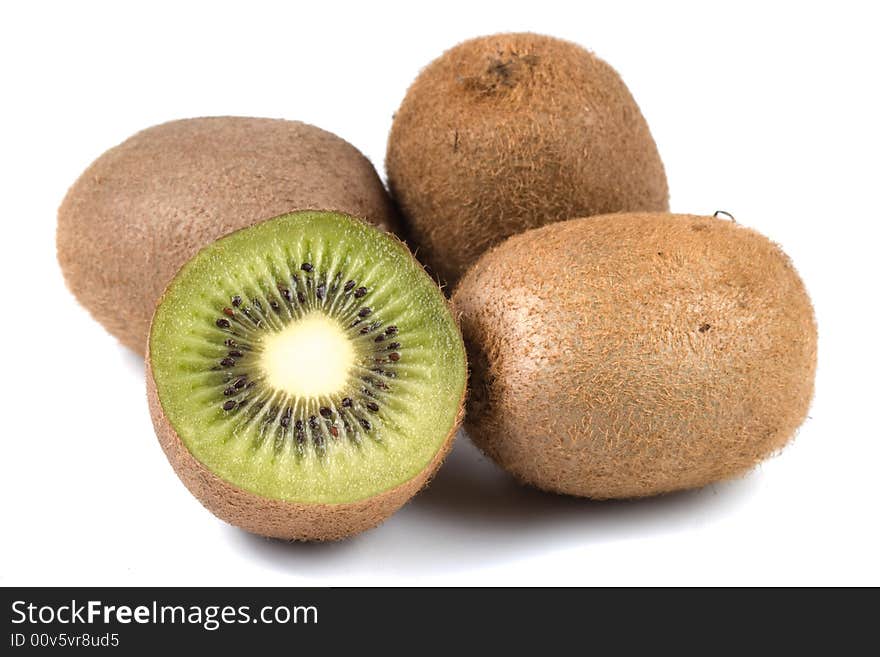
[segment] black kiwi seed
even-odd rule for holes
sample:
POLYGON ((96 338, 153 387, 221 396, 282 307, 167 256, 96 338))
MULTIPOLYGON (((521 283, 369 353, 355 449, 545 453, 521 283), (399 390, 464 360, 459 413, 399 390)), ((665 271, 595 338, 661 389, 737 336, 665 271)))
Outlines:
POLYGON ((265 298, 249 298, 250 308, 244 305, 243 297, 237 294, 231 297, 230 306, 219 309, 222 314, 214 321, 219 328, 231 329, 236 339, 228 338, 222 342, 228 349, 227 354, 219 363, 224 372, 221 405, 224 411, 234 411, 249 404, 248 421, 257 421, 258 414, 262 408, 261 422, 274 427, 276 449, 281 449, 288 432, 300 451, 308 440, 322 453, 327 449, 325 442, 328 435, 335 439, 344 436, 355 442, 362 440, 362 431, 373 432, 373 424, 363 414, 380 414, 381 393, 391 389, 385 381, 396 377, 390 364, 399 360, 400 342, 389 339, 399 333, 396 325, 382 327, 382 321, 375 318, 373 307, 356 305, 336 307, 331 303, 333 313, 340 313, 340 319, 350 322, 349 328, 364 336, 375 331, 375 362, 381 365, 372 369, 377 376, 366 376, 357 402, 348 396, 323 406, 314 406, 311 414, 294 414, 293 400, 284 400, 277 405, 258 400, 261 388, 256 388, 256 396, 249 391, 262 382, 261 376, 254 379, 246 373, 231 368, 241 367, 238 360, 257 347, 251 337, 243 338, 233 327, 233 322, 248 331, 261 328, 271 315, 264 315, 264 304, 278 317, 285 300, 295 316, 302 312, 295 303, 305 304, 335 299, 339 296, 352 294, 358 300, 370 293, 368 287, 360 285, 355 279, 346 279, 341 272, 336 272, 331 280, 327 273, 316 269, 310 262, 303 262, 299 268, 308 275, 302 282, 296 274, 290 273, 290 284, 272 281, 278 296, 267 294, 265 298))

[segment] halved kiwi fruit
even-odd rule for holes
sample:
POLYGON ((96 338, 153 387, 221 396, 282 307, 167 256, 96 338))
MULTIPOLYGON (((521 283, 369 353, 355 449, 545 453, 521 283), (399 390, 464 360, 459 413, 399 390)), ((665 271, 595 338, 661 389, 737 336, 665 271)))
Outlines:
POLYGON ((309 211, 285 215, 231 234, 204 248, 177 273, 159 302, 152 321, 147 353, 148 391, 152 416, 162 446, 181 480, 206 507, 227 522, 259 534, 288 539, 318 540, 343 538, 381 522, 421 488, 441 462, 459 425, 466 386, 467 365, 461 334, 441 292, 399 240, 345 214, 309 211))

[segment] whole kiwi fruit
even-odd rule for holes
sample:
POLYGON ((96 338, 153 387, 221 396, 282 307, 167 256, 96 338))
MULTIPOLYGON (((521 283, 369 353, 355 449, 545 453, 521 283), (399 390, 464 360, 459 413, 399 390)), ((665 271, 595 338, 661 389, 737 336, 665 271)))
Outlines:
POLYGON ((452 286, 483 251, 513 234, 559 220, 620 211, 667 211, 668 193, 664 168, 647 124, 625 84, 611 66, 578 45, 552 37, 527 33, 491 35, 462 42, 429 64, 411 85, 394 119, 387 147, 386 166, 390 189, 402 212, 407 238, 419 258, 452 286))
POLYGON ((817 334, 812 307, 805 288, 787 256, 774 244, 756 232, 720 218, 659 213, 632 213, 576 219, 535 229, 511 238, 481 257, 464 278, 452 297, 469 351, 472 373, 466 420, 467 433, 482 450, 520 480, 549 491, 599 499, 638 497, 697 487, 742 474, 787 443, 805 417, 812 396, 816 363, 817 334))
POLYGON ((177 269, 206 244, 234 230, 297 209, 335 210, 359 216, 389 231, 396 226, 396 213, 372 165, 355 147, 335 135, 308 124, 293 121, 237 117, 211 117, 173 121, 143 130, 102 155, 85 171, 68 192, 58 211, 57 254, 68 287, 91 314, 126 346, 143 354, 151 313, 160 294, 177 269))
POLYGON ((297 212, 241 229, 203 248, 179 270, 160 299, 151 324, 146 361, 149 407, 161 446, 184 484, 206 507, 223 520, 257 534, 284 539, 315 540, 341 539, 372 527, 391 515, 424 485, 446 455, 461 420, 467 372, 464 344, 444 294, 398 239, 349 216, 330 212, 297 212))

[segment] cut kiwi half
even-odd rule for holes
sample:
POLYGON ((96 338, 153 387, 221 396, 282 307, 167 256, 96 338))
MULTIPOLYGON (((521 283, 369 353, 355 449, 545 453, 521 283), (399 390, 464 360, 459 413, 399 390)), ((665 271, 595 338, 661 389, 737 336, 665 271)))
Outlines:
POLYGON ((192 493, 219 518, 257 534, 288 539, 319 540, 343 538, 378 524, 418 491, 441 463, 460 423, 468 369, 461 334, 441 291, 399 240, 354 218, 338 213, 309 211, 284 215, 233 233, 205 247, 179 270, 157 305, 152 321, 147 354, 148 392, 153 420, 161 443, 173 467, 192 493))

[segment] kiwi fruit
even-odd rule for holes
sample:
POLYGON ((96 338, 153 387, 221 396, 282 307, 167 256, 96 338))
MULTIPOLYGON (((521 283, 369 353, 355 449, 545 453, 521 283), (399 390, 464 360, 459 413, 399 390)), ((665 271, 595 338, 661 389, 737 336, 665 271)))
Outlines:
POLYGON ((786 255, 761 234, 720 218, 660 213, 631 213, 575 219, 535 229, 510 238, 481 257, 460 283, 452 298, 469 352, 472 374, 465 426, 470 437, 489 456, 522 481, 549 491, 593 498, 631 498, 693 488, 739 475, 785 445, 805 418, 812 395, 816 365, 817 334, 812 306, 801 280, 786 255))
POLYGON ((58 211, 57 254, 68 287, 91 314, 112 334, 137 353, 143 353, 152 309, 172 275, 203 246, 232 231, 289 211, 309 209, 335 210, 361 217, 389 231, 396 227, 396 213, 372 165, 356 148, 337 136, 313 126, 293 121, 236 117, 211 117, 174 121, 146 129, 100 156, 81 176, 67 194, 58 211))
POLYGON ((219 518, 254 533, 283 539, 322 540, 342 538, 375 526, 402 505, 424 485, 447 453, 461 419, 467 370, 463 340, 443 294, 399 240, 345 214, 300 211, 242 229, 206 247, 180 269, 160 299, 152 321, 146 356, 149 406, 159 440, 175 471, 193 494, 219 518))
POLYGON ((486 36, 463 42, 428 65, 410 87, 394 119, 387 147, 386 166, 390 189, 401 210, 407 238, 421 260, 451 287, 484 250, 513 234, 559 220, 622 211, 667 211, 668 195, 665 171, 649 128, 630 92, 614 69, 579 45, 551 37, 527 33, 486 36))

